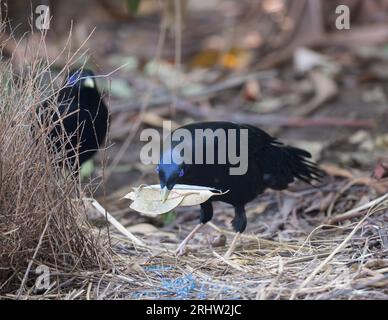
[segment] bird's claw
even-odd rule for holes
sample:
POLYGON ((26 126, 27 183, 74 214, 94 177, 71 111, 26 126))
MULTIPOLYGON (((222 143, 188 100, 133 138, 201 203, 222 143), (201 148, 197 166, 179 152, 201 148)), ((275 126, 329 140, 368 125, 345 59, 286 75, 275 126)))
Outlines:
POLYGON ((223 256, 223 257, 225 260, 229 260, 232 254, 232 252, 229 252, 229 249, 223 256))
POLYGON ((186 246, 185 244, 181 244, 175 251, 175 256, 180 257, 178 256, 183 256, 186 252, 186 246))

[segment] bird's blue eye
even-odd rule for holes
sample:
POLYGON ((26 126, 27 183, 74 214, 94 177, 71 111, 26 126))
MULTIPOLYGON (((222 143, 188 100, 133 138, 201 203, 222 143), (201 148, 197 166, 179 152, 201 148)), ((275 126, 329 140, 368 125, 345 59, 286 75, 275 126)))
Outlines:
POLYGON ((76 84, 79 80, 81 75, 79 71, 78 71, 74 73, 68 78, 68 85, 72 85, 76 84))
POLYGON ((179 177, 182 177, 184 175, 184 171, 185 170, 181 169, 179 175, 179 177))

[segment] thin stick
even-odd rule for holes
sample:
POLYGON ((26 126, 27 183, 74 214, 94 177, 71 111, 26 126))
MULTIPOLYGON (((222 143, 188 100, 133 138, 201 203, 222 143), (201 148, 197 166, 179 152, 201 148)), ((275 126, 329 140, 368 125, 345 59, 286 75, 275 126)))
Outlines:
MULTIPOLYGON (((91 76, 81 77, 77 77, 76 81, 84 80, 90 78, 96 79, 99 78, 108 78, 112 76, 112 75, 128 65, 130 63, 128 62, 116 68, 108 73, 104 74, 100 74, 91 76)), ((72 87, 72 84, 67 84, 69 85, 65 85, 64 87, 72 87)))
POLYGON ((148 246, 142 241, 135 236, 130 232, 121 224, 104 208, 98 203, 98 201, 92 198, 84 198, 83 200, 91 201, 91 204, 105 217, 106 217, 107 221, 113 225, 116 229, 130 240, 137 245, 144 247, 148 246))
POLYGON ((222 261, 233 268, 239 271, 247 271, 245 270, 237 264, 232 261, 229 260, 223 257, 216 252, 214 250, 213 253, 214 256, 222 261))
POLYGON ((43 238, 45 234, 52 217, 52 213, 51 212, 49 217, 50 218, 48 218, 44 228, 40 237, 38 243, 36 247, 33 255, 30 261, 29 262, 27 269, 23 277, 17 296, 17 299, 19 299, 30 271, 32 264, 35 259, 40 247, 41 247, 43 240, 43 238))
POLYGON ((333 224, 336 222, 348 219, 354 217, 354 215, 360 212, 370 208, 380 203, 386 199, 388 198, 388 194, 386 194, 382 196, 356 208, 354 208, 346 212, 335 216, 335 218, 331 219, 328 224, 333 224))

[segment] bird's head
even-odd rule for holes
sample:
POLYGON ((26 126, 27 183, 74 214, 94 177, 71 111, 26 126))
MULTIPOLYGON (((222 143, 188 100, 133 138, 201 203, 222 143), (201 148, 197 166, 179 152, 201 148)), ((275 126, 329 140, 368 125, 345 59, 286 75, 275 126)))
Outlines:
POLYGON ((71 71, 68 77, 66 82, 66 86, 69 87, 80 89, 95 89, 96 85, 94 77, 94 73, 91 70, 87 69, 78 70, 80 69, 71 71))
POLYGON ((169 164, 165 164, 161 163, 157 167, 156 169, 158 173, 160 182, 161 190, 161 199, 163 203, 167 199, 170 192, 173 188, 180 180, 185 174, 185 168, 184 164, 177 164, 173 163, 169 164))

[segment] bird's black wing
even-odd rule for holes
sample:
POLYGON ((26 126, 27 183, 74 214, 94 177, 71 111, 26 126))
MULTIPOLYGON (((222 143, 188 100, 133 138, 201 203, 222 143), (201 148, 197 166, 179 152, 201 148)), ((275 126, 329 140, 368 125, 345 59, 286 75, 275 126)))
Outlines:
POLYGON ((262 176, 262 180, 266 187, 271 189, 280 190, 284 189, 297 178, 309 184, 314 180, 318 180, 324 176, 324 172, 313 162, 308 159, 312 158, 310 153, 301 149, 285 145, 258 128, 248 125, 241 125, 241 127, 249 129, 249 137, 248 142, 249 154, 255 158, 254 160, 262 176))

